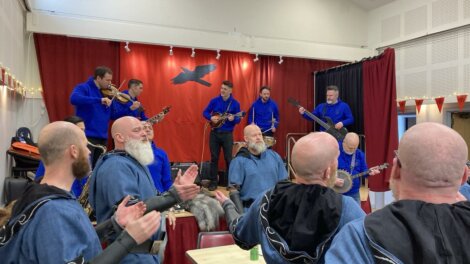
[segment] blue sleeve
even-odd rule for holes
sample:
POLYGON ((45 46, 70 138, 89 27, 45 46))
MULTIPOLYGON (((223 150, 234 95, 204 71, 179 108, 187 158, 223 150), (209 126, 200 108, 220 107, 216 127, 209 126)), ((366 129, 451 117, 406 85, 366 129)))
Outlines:
POLYGON ((261 200, 264 198, 264 195, 260 195, 260 197, 256 199, 246 212, 237 219, 230 224, 235 224, 232 231, 233 236, 249 248, 260 243, 260 231, 259 229, 261 224, 259 218, 259 213, 261 200))
POLYGON ((162 173, 161 171, 162 179, 162 186, 164 190, 164 191, 168 191, 171 187, 173 184, 171 176, 171 172, 169 160, 167 155, 163 150, 162 152, 162 158, 163 156, 162 163, 163 161, 162 168, 162 173))
POLYGON ((235 185, 242 186, 245 180, 244 168, 243 163, 243 157, 235 157, 231 162, 229 168, 229 185, 235 185))
POLYGON ((274 101, 273 104, 273 117, 275 118, 276 122, 274 124, 275 128, 277 128, 280 122, 279 112, 277 104, 274 101))
POLYGON ((141 111, 140 114, 140 120, 144 121, 148 120, 148 118, 145 114, 145 111, 141 111))
POLYGON ((345 127, 346 126, 353 124, 354 120, 350 107, 345 103, 344 102, 343 120, 341 121, 345 127))
POLYGON ((210 121, 212 112, 213 112, 214 106, 215 102, 214 104, 214 99, 212 99, 209 103, 207 107, 204 109, 203 114, 204 118, 205 118, 210 121))
POLYGON ((374 261, 363 228, 363 219, 359 219, 352 222, 343 227, 335 237, 325 256, 325 263, 333 264, 340 263, 374 263, 374 261))
POLYGON ((87 92, 87 86, 80 84, 75 87, 70 97, 70 101, 72 105, 78 105, 97 104, 101 104, 101 98, 90 96, 87 92))
POLYGON ((39 164, 38 168, 36 172, 34 180, 37 182, 41 181, 41 180, 45 173, 45 168, 43 163, 42 160, 41 160, 39 164))
POLYGON ((341 219, 339 225, 341 227, 352 221, 359 219, 363 219, 364 218, 366 214, 365 213, 356 201, 352 198, 348 196, 343 195, 342 200, 343 202, 341 219))

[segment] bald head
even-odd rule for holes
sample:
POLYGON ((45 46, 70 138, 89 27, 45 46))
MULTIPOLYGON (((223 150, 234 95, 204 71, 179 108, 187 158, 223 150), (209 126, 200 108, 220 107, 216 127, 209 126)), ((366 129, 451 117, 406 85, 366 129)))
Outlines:
POLYGON ((326 171, 337 164, 337 160, 339 153, 338 142, 331 135, 324 132, 315 132, 301 138, 295 144, 292 151, 292 164, 297 176, 298 177, 306 179, 315 179, 322 180, 326 171))
POLYGON ((406 132, 401 140, 398 151, 398 155, 401 165, 401 170, 402 180, 410 185, 419 186, 425 188, 454 187, 458 188, 461 183, 462 177, 465 173, 465 169, 468 153, 467 145, 462 137, 456 132, 450 128, 441 124, 435 123, 421 123, 412 127, 406 132))
POLYGON ((258 132, 261 133, 261 132, 260 128, 257 125, 253 124, 249 124, 251 125, 247 125, 244 129, 244 136, 247 137, 248 137, 258 132))
POLYGON ((61 161, 65 153, 65 150, 69 148, 71 145, 75 145, 86 144, 86 138, 83 132, 80 128, 73 124, 68 122, 61 121, 57 121, 49 124, 44 127, 41 131, 39 136, 38 145, 41 156, 41 158, 46 166, 52 165, 53 163, 57 163, 61 161))
POLYGON ((111 129, 111 133, 114 140, 116 150, 117 149, 124 149, 124 143, 130 139, 135 139, 145 141, 147 141, 147 136, 143 127, 141 121, 134 117, 129 116, 125 116, 118 119, 114 122, 111 129))

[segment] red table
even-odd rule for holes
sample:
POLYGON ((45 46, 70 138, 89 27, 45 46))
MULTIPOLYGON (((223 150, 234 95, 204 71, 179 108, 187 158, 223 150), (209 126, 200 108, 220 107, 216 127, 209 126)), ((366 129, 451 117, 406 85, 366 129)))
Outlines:
MULTIPOLYGON (((179 214, 176 214, 176 222, 175 231, 169 224, 168 218, 166 222, 168 240, 165 251, 164 264, 192 264, 185 255, 185 252, 189 250, 196 249, 199 230, 195 217, 189 213, 183 213, 179 214)), ((214 231, 219 231, 228 230, 227 225, 225 219, 220 218, 220 224, 219 229, 214 231)))

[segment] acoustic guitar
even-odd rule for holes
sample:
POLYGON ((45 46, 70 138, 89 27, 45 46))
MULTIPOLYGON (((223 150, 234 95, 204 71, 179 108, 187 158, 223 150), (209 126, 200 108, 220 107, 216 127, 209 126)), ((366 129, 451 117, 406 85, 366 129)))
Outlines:
MULTIPOLYGON (((219 113, 215 113, 211 115, 214 116, 218 116, 219 118, 217 122, 214 122, 210 121, 209 123, 211 127, 211 128, 215 129, 216 128, 220 128, 225 122, 228 118, 229 115, 231 115, 230 113, 222 113, 224 114, 219 113)), ((243 117, 247 114, 243 111, 241 111, 233 115, 235 117, 243 117)))
POLYGON ((167 106, 163 108, 162 112, 152 117, 147 120, 146 121, 153 125, 163 120, 166 114, 168 114, 170 110, 171 106, 167 106))
MULTIPOLYGON (((326 123, 322 120, 310 112, 306 110, 305 109, 305 114, 315 121, 316 122, 326 130, 324 131, 330 134, 338 140, 343 140, 346 135, 349 131, 344 127, 343 127, 339 130, 335 128, 335 124, 333 122, 330 117, 325 116, 324 118, 325 118, 327 122, 326 123)), ((292 98, 288 98, 288 102, 300 108, 302 107, 299 103, 299 102, 292 98)))
POLYGON ((353 179, 369 174, 373 169, 383 170, 389 166, 388 162, 383 164, 378 166, 357 174, 351 176, 351 174, 344 170, 338 170, 337 172, 337 176, 335 176, 339 179, 343 179, 344 183, 342 187, 336 186, 336 185, 332 187, 333 190, 338 193, 345 193, 349 191, 352 187, 352 183, 353 179))

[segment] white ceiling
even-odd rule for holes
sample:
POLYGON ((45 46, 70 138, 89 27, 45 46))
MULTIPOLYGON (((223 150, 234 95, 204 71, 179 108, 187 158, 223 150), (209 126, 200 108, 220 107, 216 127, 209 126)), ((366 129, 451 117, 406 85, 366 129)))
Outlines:
POLYGON ((362 8, 368 11, 372 10, 379 7, 383 6, 395 1, 396 0, 348 0, 356 4, 362 8))

